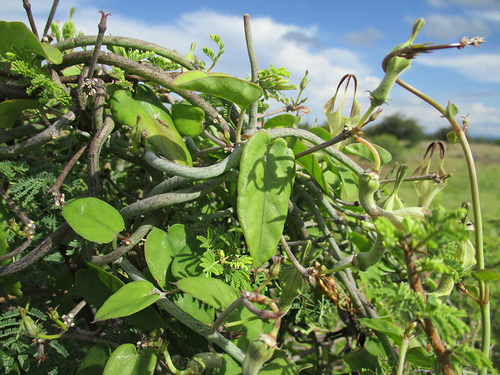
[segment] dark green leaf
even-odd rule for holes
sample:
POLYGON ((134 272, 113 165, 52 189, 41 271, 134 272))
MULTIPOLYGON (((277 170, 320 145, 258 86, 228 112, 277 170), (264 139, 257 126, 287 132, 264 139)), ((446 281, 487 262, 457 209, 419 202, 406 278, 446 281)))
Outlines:
POLYGON ((73 229, 77 233, 89 241, 100 243, 108 243, 114 240, 119 232, 125 229, 123 218, 117 210, 107 203, 96 198, 89 197, 85 198, 72 199, 63 206, 62 212, 64 217, 68 223, 73 229))
MULTIPOLYGON (((373 162, 375 161, 373 155, 369 149, 364 145, 360 143, 353 143, 343 148, 342 151, 345 155, 354 155, 362 157, 373 162)), ((373 145, 377 150, 379 154, 381 161, 382 165, 389 163, 392 159, 392 155, 388 151, 377 145, 373 145)))
POLYGON ((104 343, 99 343, 90 348, 90 349, 77 370, 76 375, 91 375, 102 374, 107 361, 111 354, 111 351, 109 345, 104 343))
POLYGON ((104 320, 128 316, 134 313, 142 310, 157 301, 159 297, 159 294, 154 292, 154 285, 148 281, 133 281, 133 282, 126 284, 110 297, 108 298, 97 312, 95 316, 95 320, 104 320))
POLYGON ((500 273, 494 270, 488 269, 482 269, 480 270, 474 271, 471 273, 473 277, 479 280, 481 280, 488 283, 489 282, 496 281, 500 280, 500 273))
POLYGON ((196 298, 218 309, 224 310, 227 307, 238 298, 235 292, 226 284, 220 280, 206 277, 190 277, 179 280, 176 284, 178 288, 196 298))
POLYGON ((264 125, 264 129, 270 129, 288 127, 293 127, 298 121, 297 117, 289 113, 284 113, 286 114, 281 114, 273 117, 268 120, 264 125))
POLYGON ((120 346, 113 352, 106 365, 103 375, 152 375, 155 369, 157 360, 156 353, 153 348, 147 348, 138 352, 133 344, 124 344, 120 346))
POLYGON ((247 107, 252 103, 258 100, 263 94, 262 90, 259 86, 247 81, 239 79, 223 73, 207 73, 197 70, 192 70, 177 76, 173 82, 173 85, 183 89, 201 92, 219 97, 230 101, 243 108, 247 107))
POLYGON ((271 142, 269 135, 265 132, 257 132, 249 140, 245 146, 240 163, 240 172, 238 182, 237 212, 253 262, 254 267, 258 268, 275 254, 277 245, 281 237, 287 215, 289 199, 295 176, 295 159, 292 151, 286 147, 286 143, 282 138, 271 142))
POLYGON ((41 107, 40 103, 36 100, 30 99, 18 99, 16 100, 7 100, 0 103, 0 128, 8 129, 13 127, 16 120, 20 119, 22 112, 27 109, 35 109, 41 107))

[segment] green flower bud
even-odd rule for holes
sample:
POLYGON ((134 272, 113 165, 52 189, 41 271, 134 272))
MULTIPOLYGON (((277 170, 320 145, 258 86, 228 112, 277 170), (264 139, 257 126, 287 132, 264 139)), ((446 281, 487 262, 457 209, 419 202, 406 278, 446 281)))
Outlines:
POLYGON ((398 191, 401 185, 404 180, 408 167, 405 163, 399 167, 396 176, 396 180, 392 192, 388 196, 384 197, 377 201, 377 204, 383 209, 389 211, 397 210, 405 208, 404 204, 398 196, 398 191))
POLYGON ((22 328, 32 337, 38 337, 40 333, 40 330, 36 323, 30 317, 26 315, 27 309, 23 308, 19 308, 19 311, 22 319, 21 324, 21 328, 22 328))
POLYGON ((272 358, 274 351, 276 347, 276 337, 264 334, 257 339, 251 342, 243 362, 242 369, 242 375, 256 375, 260 370, 264 362, 265 362, 272 358))
MULTIPOLYGON (((334 137, 342 132, 347 127, 349 129, 356 126, 360 120, 360 107, 356 99, 357 81, 356 76, 348 74, 343 77, 338 86, 334 96, 326 103, 323 109, 328 121, 332 137, 334 137), (349 117, 344 117, 341 113, 347 93, 347 89, 351 79, 351 77, 354 81, 354 96, 349 117), (343 97, 340 102, 337 110, 334 113, 335 103, 340 87, 346 79, 347 80, 343 97)), ((337 144, 332 147, 339 148, 341 144, 337 144)))
MULTIPOLYGON (((394 56, 385 64, 385 75, 381 83, 375 90, 371 92, 371 106, 379 106, 387 102, 389 93, 396 80, 402 72, 411 67, 411 59, 404 57, 394 56)), ((406 47, 412 45, 416 36, 423 27, 425 22, 423 18, 418 18, 414 24, 409 39, 405 42, 400 44, 392 49, 391 53, 406 47)))
POLYGON ((428 147, 426 152, 423 157, 422 164, 413 172, 412 176, 423 176, 429 174, 430 166, 435 149, 439 146, 440 150, 440 162, 438 168, 435 173, 436 177, 434 180, 417 181, 413 182, 418 195, 418 206, 428 208, 436 195, 447 186, 447 179, 450 175, 445 172, 443 167, 445 152, 444 146, 442 142, 438 141, 439 142, 432 142, 428 147), (428 161, 425 159, 430 151, 430 156, 428 161))

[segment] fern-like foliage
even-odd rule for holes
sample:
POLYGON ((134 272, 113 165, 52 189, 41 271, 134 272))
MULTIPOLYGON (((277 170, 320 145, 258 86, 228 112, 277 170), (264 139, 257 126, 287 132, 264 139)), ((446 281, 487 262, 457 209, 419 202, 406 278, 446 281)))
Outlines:
POLYGON ((259 86, 263 89, 265 97, 268 100, 270 96, 279 101, 288 102, 289 100, 281 94, 281 91, 286 90, 294 90, 299 87, 295 84, 287 84, 290 80, 290 74, 288 70, 282 67, 278 68, 274 68, 273 64, 270 64, 270 68, 263 70, 259 71, 259 86))
POLYGON ((205 54, 212 60, 212 64, 211 65, 207 70, 208 72, 214 67, 221 56, 225 51, 225 46, 223 41, 222 41, 220 36, 215 34, 210 34, 210 37, 212 41, 216 43, 219 48, 219 50, 217 54, 217 56, 213 50, 207 47, 203 47, 202 49, 205 54))
POLYGON ((247 255, 240 255, 237 246, 239 242, 239 234, 232 232, 226 232, 223 226, 219 226, 216 228, 207 228, 206 236, 198 235, 197 239, 201 241, 201 247, 207 249, 202 256, 200 264, 207 276, 211 277, 212 275, 219 276, 224 274, 225 280, 230 286, 237 290, 246 289, 250 287, 250 283, 249 269, 253 259, 247 255))
POLYGON ((21 206, 24 207, 28 206, 35 198, 35 194, 42 193, 45 195, 47 190, 55 183, 56 179, 53 173, 47 172, 42 172, 36 175, 19 180, 16 184, 15 182, 10 189, 10 192, 14 201, 21 202, 21 206))
POLYGON ((20 174, 22 174, 28 171, 29 167, 26 162, 20 161, 15 161, 8 160, 4 161, 0 161, 0 173, 4 174, 6 176, 8 180, 12 180, 13 179, 20 174))

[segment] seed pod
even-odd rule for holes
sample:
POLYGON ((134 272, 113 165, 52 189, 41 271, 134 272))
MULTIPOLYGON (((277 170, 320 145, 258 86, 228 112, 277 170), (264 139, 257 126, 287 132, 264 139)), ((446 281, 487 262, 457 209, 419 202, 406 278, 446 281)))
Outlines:
POLYGON ((182 165, 192 166, 192 161, 191 156, 186 147, 182 138, 172 124, 166 122, 162 123, 149 115, 146 111, 136 100, 132 99, 131 95, 128 90, 116 90, 111 96, 109 101, 111 108, 112 115, 116 122, 122 125, 127 125, 135 129, 137 133, 156 149, 159 154, 168 159, 182 165))
POLYGON ((205 112, 200 108, 192 105, 189 103, 185 102, 183 103, 177 103, 172 105, 172 117, 176 128, 181 135, 193 137, 199 134, 203 131, 203 123, 205 116, 205 112))
POLYGON ((250 344, 242 365, 242 375, 256 375, 260 371, 262 364, 272 358, 274 351, 276 347, 276 341, 275 337, 266 334, 262 334, 258 339, 253 340, 250 344))
POLYGON ((138 85, 136 89, 136 100, 139 105, 149 114, 149 116, 155 119, 158 119, 170 125, 174 124, 170 113, 163 103, 156 95, 152 89, 147 86, 143 85, 138 85))
MULTIPOLYGON (((387 62, 385 71, 386 73, 381 83, 375 90, 371 92, 371 106, 379 106, 387 102, 389 93, 396 80, 400 74, 411 66, 411 60, 404 57, 394 56, 387 62)), ((423 18, 418 18, 414 24, 409 39, 405 42, 400 44, 392 49, 391 52, 393 52, 412 45, 416 36, 423 27, 425 22, 423 18)))

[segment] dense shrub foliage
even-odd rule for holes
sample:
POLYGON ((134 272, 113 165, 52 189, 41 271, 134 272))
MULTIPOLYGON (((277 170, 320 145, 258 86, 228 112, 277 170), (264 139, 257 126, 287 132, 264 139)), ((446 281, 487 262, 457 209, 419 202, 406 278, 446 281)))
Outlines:
POLYGON ((0 194, 0 288, 2 292, 0 323, 0 370, 7 374, 196 374, 204 372, 226 374, 336 374, 352 372, 366 374, 463 373, 491 371, 490 287, 500 276, 485 267, 481 217, 474 164, 465 134, 467 123, 457 124, 458 109, 451 103, 445 108, 398 78, 418 52, 479 45, 481 37, 444 45, 412 44, 425 21, 417 19, 408 40, 390 51, 383 63, 385 75, 379 87, 370 89, 370 108, 362 111, 355 94, 348 117, 341 114, 348 87, 357 90, 357 78, 347 73, 324 109, 330 129, 301 129, 298 125, 306 107, 307 72, 298 88, 290 84, 286 68, 256 69, 248 16, 243 17, 252 71, 247 81, 213 71, 225 48, 220 36, 211 35, 216 50, 204 46, 202 56, 196 56, 194 42, 187 56, 145 41, 106 35, 106 16, 103 12, 96 37, 80 35, 71 19, 62 26, 52 22, 53 12, 41 37, 20 22, 0 22, 0 194), (450 174, 445 171, 445 143, 431 142, 420 165, 381 168, 398 154, 396 138, 417 141, 423 135, 416 124, 379 114, 395 82, 430 103, 451 123, 450 142, 461 143, 470 172, 471 202, 448 212, 431 202, 446 186, 450 174), (407 208, 397 194, 402 184, 414 184, 418 205, 407 208), (364 127, 379 116, 385 135, 371 139, 364 127), (282 110, 268 111, 270 100, 282 103, 282 110), (354 160, 364 159, 371 166, 364 171, 354 160))

